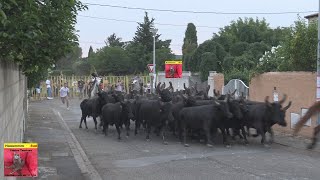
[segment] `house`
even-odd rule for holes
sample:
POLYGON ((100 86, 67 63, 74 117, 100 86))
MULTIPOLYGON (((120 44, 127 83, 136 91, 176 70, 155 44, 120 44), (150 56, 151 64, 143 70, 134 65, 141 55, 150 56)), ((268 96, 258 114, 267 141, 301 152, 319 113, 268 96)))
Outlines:
POLYGON ((305 17, 308 21, 308 23, 313 23, 317 22, 318 18, 318 13, 316 13, 309 15, 305 16, 305 17))

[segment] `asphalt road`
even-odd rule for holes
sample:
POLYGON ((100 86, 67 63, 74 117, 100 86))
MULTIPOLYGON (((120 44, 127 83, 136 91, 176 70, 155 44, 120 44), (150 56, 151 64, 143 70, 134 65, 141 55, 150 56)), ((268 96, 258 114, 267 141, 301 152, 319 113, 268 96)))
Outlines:
POLYGON ((102 135, 100 128, 97 132, 94 129, 94 124, 91 118, 87 120, 89 129, 79 129, 79 125, 81 114, 78 100, 74 99, 71 102, 71 108, 69 112, 61 102, 56 100, 50 101, 50 106, 61 115, 61 119, 65 121, 86 154, 89 160, 102 179, 122 180, 129 179, 143 179, 160 180, 164 179, 187 180, 217 179, 232 180, 265 179, 295 179, 299 180, 308 179, 320 180, 320 153, 315 151, 309 151, 281 145, 277 144, 273 144, 270 148, 266 148, 260 145, 258 139, 249 139, 250 144, 246 146, 241 143, 234 142, 231 148, 225 148, 219 141, 211 148, 204 145, 203 143, 189 140, 190 147, 185 147, 181 144, 174 137, 170 136, 168 140, 169 145, 163 145, 161 138, 152 134, 149 142, 145 140, 145 135, 142 131, 135 137, 132 130, 129 139, 125 138, 125 133, 122 133, 122 140, 118 142, 116 131, 114 127, 109 128, 109 136, 102 135))

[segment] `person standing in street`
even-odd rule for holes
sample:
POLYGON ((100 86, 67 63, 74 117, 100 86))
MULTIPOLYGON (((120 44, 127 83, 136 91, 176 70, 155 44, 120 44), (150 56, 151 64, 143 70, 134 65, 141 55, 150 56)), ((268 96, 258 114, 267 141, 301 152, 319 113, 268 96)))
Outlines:
POLYGON ((51 99, 49 100, 53 99, 52 96, 51 82, 48 78, 46 81, 47 93, 47 99, 51 99))
POLYGON ((122 84, 121 80, 119 79, 117 84, 116 85, 116 91, 121 92, 123 91, 122 84))
POLYGON ((66 104, 67 106, 67 110, 69 110, 69 98, 68 100, 69 92, 69 88, 67 87, 67 83, 64 83, 64 85, 60 90, 60 96, 63 104, 67 103, 66 104))
POLYGON ((78 81, 79 95, 79 99, 82 99, 84 97, 83 92, 84 94, 83 89, 84 91, 84 86, 85 82, 81 79, 78 81))

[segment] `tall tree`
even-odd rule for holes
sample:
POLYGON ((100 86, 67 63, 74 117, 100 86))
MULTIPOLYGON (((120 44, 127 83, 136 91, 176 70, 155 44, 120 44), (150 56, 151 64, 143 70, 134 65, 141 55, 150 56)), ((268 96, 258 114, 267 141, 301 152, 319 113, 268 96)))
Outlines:
POLYGON ((55 64, 55 69, 58 70, 71 70, 72 68, 73 63, 81 59, 82 53, 82 49, 80 47, 76 46, 75 46, 72 51, 63 57, 58 60, 55 64))
MULTIPOLYGON (((137 31, 136 31, 134 39, 133 37, 133 42, 136 43, 140 43, 145 47, 148 52, 151 52, 153 49, 153 35, 151 31, 152 28, 154 28, 154 18, 149 19, 148 14, 149 13, 145 12, 144 20, 143 23, 138 23, 137 31)), ((156 41, 160 35, 157 34, 156 37, 156 41)))
POLYGON ((112 47, 123 47, 125 43, 121 41, 123 40, 119 37, 118 38, 114 32, 113 34, 109 36, 105 42, 107 46, 112 47))
POLYGON ((39 76, 45 74, 53 64, 62 57, 71 52, 73 47, 78 44, 78 40, 75 28, 76 20, 78 12, 87 8, 78 0, 67 1, 63 0, 53 0, 21 1, 11 0, 9 1, 2 1, 0 11, 0 59, 3 60, 13 61, 21 66, 21 69, 29 79, 29 85, 36 83, 40 79, 45 77, 39 76))
MULTIPOLYGON (((137 31, 136 32, 132 42, 127 45, 126 48, 129 52, 130 59, 135 62, 134 63, 136 72, 137 71, 142 72, 147 70, 146 68, 147 64, 152 63, 153 43, 153 35, 151 31, 152 28, 154 28, 154 18, 149 19, 148 14, 146 11, 144 18, 144 20, 142 23, 138 23, 137 31)), ((156 34, 155 37, 155 45, 156 51, 161 52, 161 55, 158 56, 156 52, 156 60, 157 62, 161 62, 165 60, 164 58, 173 57, 170 55, 172 55, 170 47, 171 40, 160 40, 160 34, 156 34), (157 59, 157 58, 161 58, 162 59, 157 59)), ((160 66, 156 66, 156 70, 158 70, 160 66)))
POLYGON ((183 57, 182 58, 184 66, 187 70, 190 70, 189 61, 187 60, 190 60, 189 56, 193 54, 196 49, 198 45, 197 40, 197 34, 196 27, 193 23, 189 23, 185 32, 185 35, 183 44, 182 49, 182 53, 183 57))
POLYGON ((90 58, 93 54, 94 52, 92 46, 90 46, 88 53, 88 58, 90 58))

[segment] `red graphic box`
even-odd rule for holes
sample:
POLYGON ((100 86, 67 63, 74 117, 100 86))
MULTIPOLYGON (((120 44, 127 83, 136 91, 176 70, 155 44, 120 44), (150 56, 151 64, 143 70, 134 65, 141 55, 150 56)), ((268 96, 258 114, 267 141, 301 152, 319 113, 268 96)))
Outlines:
POLYGON ((165 61, 165 72, 166 78, 182 78, 182 61, 165 61))

